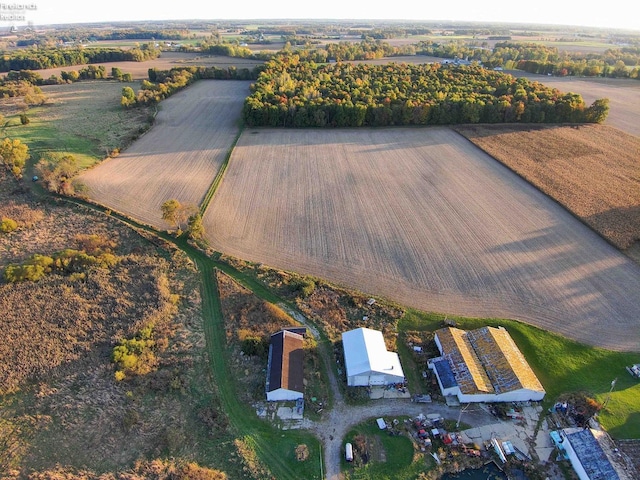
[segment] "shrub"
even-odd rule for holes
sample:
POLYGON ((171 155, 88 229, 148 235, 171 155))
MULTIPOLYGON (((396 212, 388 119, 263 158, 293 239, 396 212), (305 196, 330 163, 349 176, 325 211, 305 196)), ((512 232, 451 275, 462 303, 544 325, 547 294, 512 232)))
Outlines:
POLYGON ((50 257, 35 254, 22 265, 10 265, 5 268, 4 275, 5 281, 12 283, 26 281, 38 281, 51 271, 54 260, 50 257))
POLYGON ((262 357, 266 357, 268 353, 268 343, 263 339, 259 337, 255 336, 247 336, 243 341, 242 339, 241 348, 245 355, 262 357))
POLYGON ((0 224, 0 231, 4 233, 8 233, 13 231, 17 229, 18 225, 16 221, 10 218, 2 218, 2 220, 0 224))
POLYGON ((122 339, 114 348, 112 354, 112 361, 116 364, 117 368, 115 376, 116 380, 120 381, 129 376, 146 375, 155 369, 158 363, 154 350, 156 343, 153 339, 153 331, 151 325, 142 329, 135 338, 129 339, 122 339))

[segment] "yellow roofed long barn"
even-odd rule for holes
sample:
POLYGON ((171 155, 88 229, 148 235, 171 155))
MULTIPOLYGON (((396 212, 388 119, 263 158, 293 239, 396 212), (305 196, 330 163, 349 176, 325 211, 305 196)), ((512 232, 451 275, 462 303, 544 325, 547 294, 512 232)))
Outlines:
POLYGON ((495 328, 489 326, 469 331, 448 327, 437 330, 435 334, 435 341, 442 356, 429 360, 429 367, 434 371, 443 395, 456 396, 460 402, 494 402, 539 401, 544 398, 545 391, 538 379, 506 329, 501 327, 495 328))

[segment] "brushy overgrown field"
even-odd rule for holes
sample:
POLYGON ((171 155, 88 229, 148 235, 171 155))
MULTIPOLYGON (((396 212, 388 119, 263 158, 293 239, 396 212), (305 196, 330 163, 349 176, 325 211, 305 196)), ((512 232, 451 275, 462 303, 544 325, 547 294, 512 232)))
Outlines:
POLYGON ((640 164, 640 139, 614 128, 601 125, 565 126, 560 127, 497 125, 455 127, 462 134, 475 144, 542 191, 557 201, 617 247, 624 250, 640 240, 640 164))
POLYGON ((0 100, 4 115, 9 122, 0 135, 4 137, 18 138, 29 146, 32 159, 36 162, 46 151, 61 154, 71 154, 84 166, 89 166, 103 159, 117 149, 123 149, 148 128, 154 110, 150 107, 131 109, 124 109, 120 103, 123 87, 128 86, 138 90, 138 82, 126 83, 109 80, 95 80, 57 85, 49 85, 41 87, 47 98, 46 104, 29 108, 26 112, 30 121, 28 125, 21 125, 18 117, 23 106, 21 98, 0 100))
POLYGON ((236 474, 242 469, 241 458, 227 429, 227 421, 209 374, 200 309, 199 276, 185 254, 156 240, 152 243, 110 217, 85 209, 49 201, 37 203, 20 183, 0 172, 0 216, 15 218, 19 228, 9 233, 0 233, 0 271, 5 272, 7 266, 25 264, 34 254, 55 257, 66 248, 96 254, 88 248, 87 238, 94 239, 117 260, 107 266, 86 266, 70 271, 54 270, 35 282, 28 281, 11 283, 0 280, 0 310, 3 314, 0 341, 0 470, 10 478, 48 478, 44 472, 74 472, 69 478, 89 478, 130 470, 140 474, 148 468, 174 472, 178 476, 157 478, 190 478, 186 472, 194 474, 197 464, 236 474), (130 348, 128 362, 118 367, 112 361, 116 345, 130 348), (119 380, 116 373, 120 367, 126 374, 119 380), (163 457, 176 460, 166 464, 163 457))

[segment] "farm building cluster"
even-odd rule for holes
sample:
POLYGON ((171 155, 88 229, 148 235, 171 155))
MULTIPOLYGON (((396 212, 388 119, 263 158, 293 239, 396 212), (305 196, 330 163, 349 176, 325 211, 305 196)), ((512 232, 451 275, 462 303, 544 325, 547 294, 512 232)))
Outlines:
POLYGON ((460 403, 483 402, 508 402, 539 401, 544 398, 545 392, 540 382, 506 329, 486 326, 475 330, 466 331, 453 327, 447 327, 437 330, 435 334, 435 341, 441 356, 430 360, 428 365, 434 372, 443 395, 456 397, 460 403))

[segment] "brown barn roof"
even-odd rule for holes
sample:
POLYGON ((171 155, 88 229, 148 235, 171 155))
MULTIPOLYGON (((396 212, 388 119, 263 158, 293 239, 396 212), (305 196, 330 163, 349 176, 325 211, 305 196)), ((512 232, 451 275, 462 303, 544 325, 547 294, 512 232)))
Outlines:
POLYGON ((298 392, 304 392, 303 373, 304 353, 303 344, 304 340, 302 336, 296 333, 287 330, 283 330, 272 335, 270 340, 269 361, 267 377, 267 392, 273 391, 282 388, 298 392))

